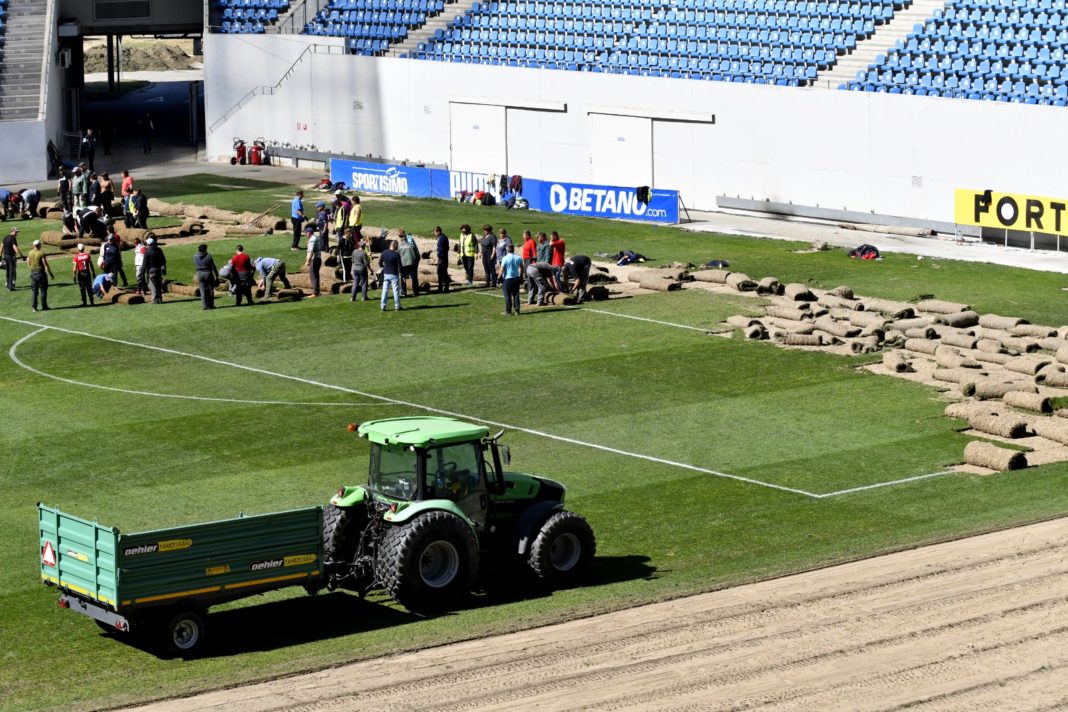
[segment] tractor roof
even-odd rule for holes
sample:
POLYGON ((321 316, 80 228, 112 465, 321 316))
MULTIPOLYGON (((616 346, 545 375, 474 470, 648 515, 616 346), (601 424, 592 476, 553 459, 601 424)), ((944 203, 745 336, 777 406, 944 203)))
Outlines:
POLYGON ((481 440, 489 435, 488 427, 471 424, 449 417, 431 417, 407 417, 367 421, 359 426, 358 434, 373 442, 384 445, 392 445, 413 446, 421 448, 440 445, 481 440))

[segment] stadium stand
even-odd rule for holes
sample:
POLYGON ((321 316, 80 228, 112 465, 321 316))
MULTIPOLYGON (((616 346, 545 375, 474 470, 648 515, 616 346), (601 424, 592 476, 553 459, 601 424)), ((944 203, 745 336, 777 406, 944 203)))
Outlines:
POLYGON ((1061 106, 1068 106, 1068 65, 1064 56, 1068 50, 1068 5, 1065 0, 960 0, 938 10, 884 56, 879 54, 868 68, 857 73, 855 80, 840 85, 839 89, 1061 106))
POLYGON ((212 4, 213 18, 211 23, 213 31, 229 34, 260 34, 266 32, 267 27, 275 23, 290 7, 290 0, 215 0, 212 4))
POLYGON ((818 72, 831 66, 907 4, 888 0, 869 2, 806 2, 798 0, 652 0, 644 3, 633 0, 504 0, 478 3, 408 54, 418 59, 683 78, 794 86, 811 85, 818 72))
POLYGON ((347 38, 347 46, 350 52, 368 56, 381 55, 393 44, 404 40, 410 31, 426 24, 428 20, 440 14, 445 8, 445 0, 362 0, 358 3, 354 0, 336 0, 320 11, 313 21, 305 27, 304 34, 347 38))
POLYGON ((0 120, 32 120, 38 117, 41 94, 43 56, 45 51, 46 17, 47 9, 46 0, 0 0, 0 55, 3 61, 0 65, 0 120))

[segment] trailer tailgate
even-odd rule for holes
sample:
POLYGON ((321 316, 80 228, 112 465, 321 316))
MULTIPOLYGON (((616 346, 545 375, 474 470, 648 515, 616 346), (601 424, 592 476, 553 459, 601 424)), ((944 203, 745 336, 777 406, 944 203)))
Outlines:
POLYGON ((43 582, 56 585, 64 589, 99 602, 115 611, 118 601, 118 571, 116 565, 118 530, 68 514, 39 503, 40 576, 43 582))

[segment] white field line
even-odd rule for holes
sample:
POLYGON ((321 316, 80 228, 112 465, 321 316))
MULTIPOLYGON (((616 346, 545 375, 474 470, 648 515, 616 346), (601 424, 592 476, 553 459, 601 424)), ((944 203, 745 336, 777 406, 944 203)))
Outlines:
POLYGON ((870 490, 929 479, 953 473, 951 471, 945 470, 896 480, 855 487, 822 494, 815 495, 816 498, 821 499, 870 490))
POLYGON ((359 390, 267 370, 192 353, 119 339, 10 317, 0 316, 2 320, 34 327, 40 331, 46 329, 189 358, 215 364, 356 395, 387 403, 521 432, 556 441, 696 472, 816 499, 822 499, 864 490, 890 486, 943 475, 948 473, 941 472, 821 494, 709 469, 690 464, 624 450, 554 434, 416 403, 391 398, 359 390))
POLYGON ((291 401, 258 400, 195 396, 126 389, 95 384, 62 377, 42 371, 27 364, 17 357, 17 349, 35 335, 47 330, 47 328, 41 328, 22 338, 13 344, 8 353, 12 361, 22 368, 38 375, 61 382, 78 386, 113 392, 150 397, 239 404, 326 407, 386 407, 392 404, 378 402, 370 403, 295 402, 291 401))
MULTIPOLYGON (((643 317, 617 313, 590 307, 582 307, 571 305, 551 305, 558 308, 585 311, 617 317, 658 324, 708 334, 711 330, 693 326, 643 317)), ((503 295, 495 293, 478 291, 476 294, 499 298, 503 298, 503 295)))

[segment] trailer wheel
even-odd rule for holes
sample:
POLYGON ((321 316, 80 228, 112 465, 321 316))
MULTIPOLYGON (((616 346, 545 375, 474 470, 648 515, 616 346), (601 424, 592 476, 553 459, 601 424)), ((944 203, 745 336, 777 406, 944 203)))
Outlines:
POLYGON ((199 650, 203 643, 205 636, 205 625, 203 616, 198 612, 191 610, 181 610, 165 619, 163 631, 163 645, 166 652, 173 655, 186 656, 192 656, 199 650))
POLYGON ((592 528, 582 516, 572 512, 562 511, 554 514, 542 525, 531 547, 528 557, 528 564, 539 578, 555 586, 572 585, 586 573, 595 553, 596 543, 592 528))
POLYGON ((431 511, 408 522, 388 529, 380 547, 376 565, 377 579, 392 597, 410 610, 417 612, 429 612, 446 608, 455 603, 469 591, 478 568, 478 542, 470 526, 454 514, 442 511, 431 511))

